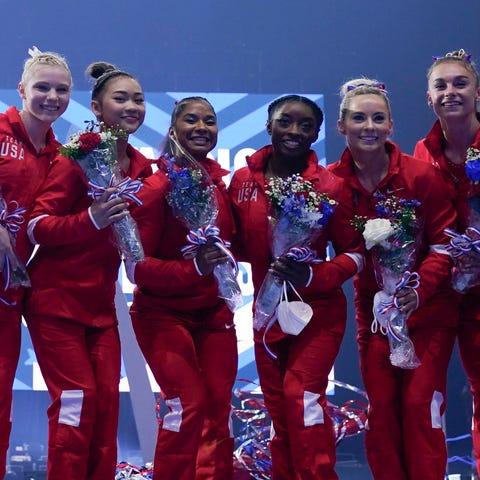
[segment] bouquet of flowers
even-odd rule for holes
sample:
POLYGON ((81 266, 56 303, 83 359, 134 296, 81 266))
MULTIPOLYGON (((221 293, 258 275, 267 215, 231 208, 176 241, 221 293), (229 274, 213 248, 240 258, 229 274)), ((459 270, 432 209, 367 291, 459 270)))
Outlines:
MULTIPOLYGON (((0 193, 0 225, 6 229, 9 235, 12 247, 15 247, 15 243, 16 235, 20 228, 20 226, 24 221, 23 215, 26 211, 25 207, 20 207, 17 201, 11 201, 10 204, 12 208, 9 210, 7 203, 3 196, 0 193)), ((15 255, 16 258, 12 265, 11 260, 5 255, 3 262, 4 288, 5 292, 9 288, 17 288, 21 286, 30 287, 30 280, 25 267, 16 254, 15 255)), ((0 297, 0 301, 11 306, 11 303, 0 297)))
MULTIPOLYGON (((468 201, 470 210, 469 221, 469 226, 463 234, 447 228, 444 232, 451 237, 450 243, 448 249, 454 259, 455 264, 452 273, 452 287, 457 291, 461 293, 465 293, 471 288, 480 284, 480 268, 470 273, 462 273, 458 265, 458 262, 464 254, 472 254, 480 255, 480 194, 473 192, 468 201)), ((470 147, 467 151, 467 155, 465 165, 465 170, 467 177, 472 181, 472 189, 477 188, 480 181, 480 150, 474 147, 470 147)))
POLYGON ((376 279, 381 291, 377 292, 374 298, 372 332, 376 332, 380 323, 380 331, 388 336, 390 351, 390 360, 393 365, 406 369, 416 368, 420 363, 416 355, 412 341, 409 337, 406 322, 406 315, 399 310, 395 295, 403 288, 418 288, 420 276, 411 270, 415 262, 418 244, 417 239, 419 229, 415 209, 421 204, 416 200, 407 200, 392 196, 388 197, 376 192, 378 218, 370 219, 363 217, 357 217, 354 221, 355 226, 362 231, 367 250, 371 250, 376 279))
MULTIPOLYGON (((299 173, 286 178, 276 177, 270 178, 266 191, 266 195, 270 201, 272 212, 268 217, 271 234, 273 256, 277 258, 285 254, 297 261, 308 263, 320 262, 309 248, 310 244, 318 237, 322 228, 328 221, 334 210, 336 203, 325 194, 315 191, 311 182, 302 178, 299 173)), ((255 329, 259 330, 266 325, 273 316, 280 301, 283 288, 283 282, 279 281, 272 273, 268 272, 258 293, 255 303, 253 325, 255 329)))
POLYGON ((217 281, 219 292, 219 297, 224 299, 232 313, 243 305, 243 297, 236 278, 238 273, 238 265, 229 249, 230 243, 223 240, 220 236, 220 230, 215 224, 218 214, 218 204, 215 192, 216 187, 212 182, 210 177, 203 167, 189 155, 178 147, 181 157, 168 157, 167 174, 170 180, 170 190, 167 196, 167 201, 172 209, 174 216, 184 224, 190 231, 186 238, 190 243, 182 248, 183 258, 190 259, 195 257, 200 246, 208 243, 212 243, 226 254, 229 262, 218 264, 214 267, 213 273, 217 281))
MULTIPOLYGON (((59 147, 60 154, 76 161, 85 173, 90 187, 89 195, 94 199, 99 198, 107 188, 115 187, 116 191, 109 198, 118 197, 132 201, 141 206, 141 202, 135 195, 142 186, 141 182, 128 178, 123 178, 116 154, 116 141, 120 138, 126 138, 126 133, 121 130, 108 128, 103 124, 90 121, 86 129, 72 136, 69 143, 59 147)), ((117 245, 122 257, 133 262, 144 261, 144 254, 135 220, 129 214, 123 218, 113 223, 113 229, 117 245)))

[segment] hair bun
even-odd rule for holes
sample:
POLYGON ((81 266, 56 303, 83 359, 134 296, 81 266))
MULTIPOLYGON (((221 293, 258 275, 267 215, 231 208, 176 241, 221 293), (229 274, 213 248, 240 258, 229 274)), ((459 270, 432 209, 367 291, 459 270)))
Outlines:
POLYGON ((117 70, 117 67, 110 63, 101 61, 99 62, 95 62, 91 64, 87 67, 86 72, 89 76, 95 79, 99 78, 103 75, 112 71, 117 70))

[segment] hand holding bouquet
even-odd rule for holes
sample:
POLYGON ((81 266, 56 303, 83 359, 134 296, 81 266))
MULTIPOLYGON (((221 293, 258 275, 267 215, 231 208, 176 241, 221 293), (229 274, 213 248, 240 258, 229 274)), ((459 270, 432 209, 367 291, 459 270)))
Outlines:
MULTIPOLYGON (((318 261, 308 247, 319 235, 322 227, 327 223, 333 212, 336 202, 326 195, 315 191, 311 182, 297 174, 286 178, 275 177, 270 178, 266 191, 266 195, 270 201, 272 213, 268 218, 272 242, 271 250, 275 258, 286 255, 295 260, 307 263, 313 263, 318 261), (298 252, 303 252, 299 257, 298 252)), ((284 282, 278 279, 269 270, 256 297, 253 323, 254 329, 259 330, 266 325, 273 316, 280 301, 284 282)))
MULTIPOLYGON (((10 201, 11 209, 9 210, 6 200, 0 194, 0 224, 6 231, 6 235, 12 247, 15 248, 15 241, 16 235, 20 228, 20 226, 24 221, 23 215, 27 209, 20 207, 16 201, 10 201)), ((18 257, 14 249, 13 253, 9 255, 5 254, 3 260, 4 290, 11 288, 17 288, 21 286, 30 287, 30 280, 25 267, 22 262, 18 257)), ((0 297, 0 301, 6 304, 10 305, 11 303, 0 297)))
POLYGON ((400 199, 394 196, 387 197, 382 194, 377 193, 377 213, 380 217, 368 220, 363 217, 357 217, 354 222, 356 227, 362 231, 367 249, 372 251, 372 258, 377 282, 382 290, 375 294, 373 312, 372 332, 376 332, 380 326, 380 331, 388 337, 390 349, 390 360, 393 365, 407 369, 415 368, 420 365, 406 326, 407 315, 399 308, 397 294, 404 288, 414 289, 418 288, 420 278, 418 274, 410 271, 416 261, 418 228, 415 208, 421 204, 417 201, 400 199))
MULTIPOLYGON (((123 178, 116 154, 116 141, 120 138, 126 138, 126 133, 122 131, 108 128, 103 124, 98 124, 89 121, 86 130, 73 135, 69 143, 59 148, 60 154, 76 161, 85 173, 91 188, 89 195, 94 199, 100 198, 107 188, 115 187, 116 191, 109 198, 118 197, 131 200, 139 205, 142 203, 135 196, 142 186, 141 182, 128 178, 123 178)), ((115 221, 112 225, 118 248, 123 258, 133 262, 144 261, 144 254, 136 223, 129 213, 124 218, 115 221)))
POLYGON ((220 236, 220 230, 215 224, 218 214, 218 204, 215 192, 216 188, 207 172, 199 163, 177 146, 182 158, 168 158, 167 175, 170 180, 171 187, 167 197, 167 201, 172 209, 174 216, 182 222, 190 231, 187 237, 189 244, 182 248, 183 258, 190 259, 196 257, 201 245, 212 244, 223 252, 229 261, 214 265, 213 273, 217 281, 219 292, 219 297, 224 299, 232 313, 243 305, 243 297, 236 278, 238 271, 238 265, 229 249, 230 243, 223 240, 220 236))
MULTIPOLYGON (((461 293, 465 293, 471 288, 480 284, 480 193, 473 193, 468 200, 468 204, 470 209, 469 220, 469 226, 463 234, 447 228, 444 232, 451 237, 450 244, 448 249, 454 260, 454 267, 452 273, 452 287, 457 291, 461 293)), ((472 181, 472 191, 480 182, 480 150, 471 146, 467 151, 467 156, 465 166, 465 170, 467 177, 472 181)))

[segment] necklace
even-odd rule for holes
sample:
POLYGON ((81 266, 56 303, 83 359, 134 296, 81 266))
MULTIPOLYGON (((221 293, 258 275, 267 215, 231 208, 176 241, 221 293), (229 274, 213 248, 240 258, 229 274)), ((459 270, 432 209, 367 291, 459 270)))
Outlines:
POLYGON ((463 168, 464 166, 464 162, 460 163, 456 163, 451 160, 447 157, 445 157, 448 165, 451 168, 456 169, 463 168))
POLYGON ((457 184, 460 182, 460 178, 464 173, 464 163, 455 163, 445 156, 446 162, 450 176, 451 176, 455 184, 457 184))

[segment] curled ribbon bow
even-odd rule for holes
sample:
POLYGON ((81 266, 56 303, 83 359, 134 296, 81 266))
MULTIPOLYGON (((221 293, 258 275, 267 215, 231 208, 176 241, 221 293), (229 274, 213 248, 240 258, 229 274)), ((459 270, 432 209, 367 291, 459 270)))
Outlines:
POLYGON ((453 257, 458 257, 465 253, 473 251, 480 254, 480 229, 472 226, 467 228, 464 234, 461 234, 451 229, 445 229, 444 231, 450 238, 451 236, 450 244, 446 247, 447 251, 451 253, 453 257))
POLYGON ((185 259, 191 259, 195 257, 200 246, 206 244, 209 239, 213 240, 213 244, 225 253, 234 270, 234 274, 237 275, 238 271, 238 264, 228 248, 232 245, 228 241, 224 241, 220 236, 220 229, 217 227, 212 225, 208 225, 191 231, 187 234, 187 239, 190 243, 180 249, 185 259))
POLYGON ((380 314, 384 314, 389 310, 394 307, 399 308, 395 294, 404 288, 411 288, 416 289, 419 285, 420 275, 416 272, 411 272, 407 270, 403 274, 399 281, 397 283, 395 287, 395 293, 392 297, 392 300, 386 304, 384 302, 380 310, 380 314))
POLYGON ((389 296, 385 294, 374 309, 374 318, 371 329, 372 333, 376 333, 378 329, 378 325, 380 324, 380 331, 384 334, 390 333, 395 336, 394 331, 390 332, 391 328, 390 322, 383 317, 393 308, 399 308, 395 294, 401 290, 403 288, 410 288, 417 289, 420 283, 420 275, 416 272, 407 271, 405 271, 395 287, 395 293, 389 296))
POLYGON ((125 199, 129 199, 138 205, 142 205, 142 202, 134 194, 138 193, 143 186, 141 182, 137 180, 133 180, 129 177, 124 178, 120 183, 114 185, 115 179, 113 175, 109 182, 109 186, 105 188, 93 182, 89 182, 91 189, 88 193, 89 196, 95 200, 101 197, 107 188, 111 188, 113 187, 117 189, 109 198, 110 199, 119 197, 125 199))
POLYGON ((15 204, 16 208, 9 212, 5 204, 0 210, 0 224, 8 230, 11 234, 15 235, 19 230, 21 225, 24 221, 23 215, 26 210, 24 207, 19 207, 18 202, 14 201, 9 203, 15 204))
POLYGON ((390 361, 392 365, 402 368, 410 369, 418 367, 421 363, 415 353, 415 349, 413 343, 408 334, 407 320, 407 316, 400 308, 397 302, 396 296, 399 291, 404 288, 409 288, 414 290, 419 287, 420 281, 420 275, 416 272, 405 271, 401 278, 397 283, 393 294, 388 294, 385 290, 381 290, 375 294, 374 298, 373 311, 374 318, 371 327, 371 331, 375 334, 378 330, 383 334, 387 336, 390 350, 390 361))
MULTIPOLYGON (((416 272, 411 272, 407 270, 404 273, 401 278, 397 283, 395 289, 395 293, 399 292, 402 288, 410 288, 415 289, 419 287, 420 281, 420 275, 416 272)), ((400 308, 397 303, 397 299, 394 294, 393 302, 396 308, 400 308)))
MULTIPOLYGON (((7 206, 5 201, 1 201, 2 205, 0 208, 0 225, 4 227, 11 235, 15 236, 19 230, 21 225, 24 221, 23 215, 26 211, 26 207, 20 207, 18 203, 14 200, 9 202, 16 207, 12 211, 8 211, 7 206)), ((3 269, 4 279, 4 288, 5 292, 9 288, 11 281, 11 264, 9 259, 5 255, 3 269)), ((15 305, 16 301, 12 303, 0 297, 0 301, 8 305, 15 305)))
POLYGON ((306 247, 297 247, 295 246, 290 248, 286 255, 287 257, 292 259, 298 262, 305 263, 312 263, 316 264, 324 262, 322 259, 316 257, 314 253, 310 248, 306 247))
MULTIPOLYGON (((419 285, 420 276, 417 272, 413 272, 405 271, 401 279, 397 283, 395 288, 395 292, 399 292, 403 288, 411 288, 416 289, 419 285)), ((388 321, 386 325, 386 330, 388 335, 392 336, 396 341, 400 342, 405 341, 406 338, 404 333, 399 331, 393 327, 392 322, 388 321)), ((397 302, 398 301, 395 295, 393 297, 393 302, 394 306, 398 309, 400 308, 397 302)))

